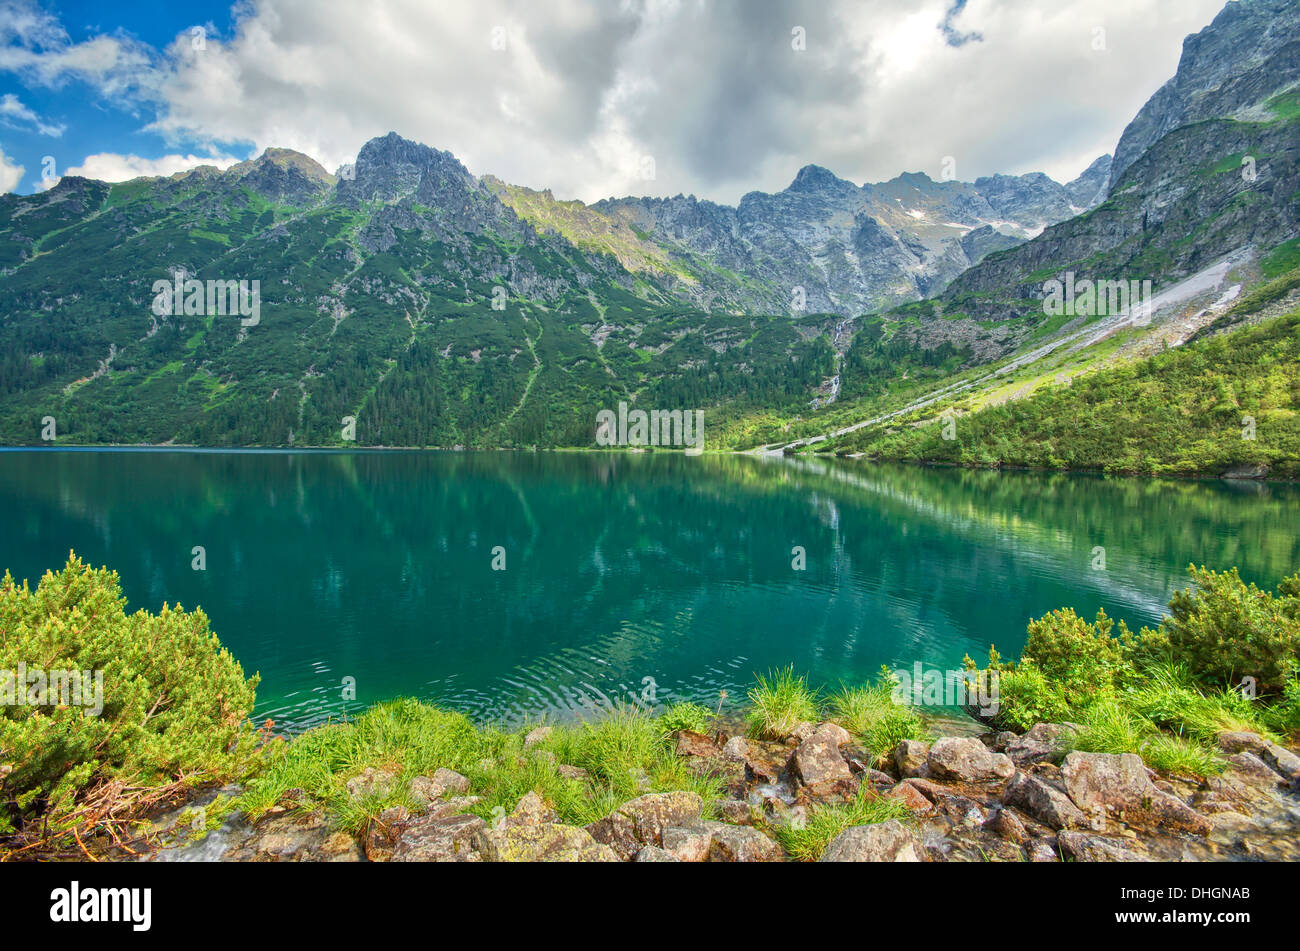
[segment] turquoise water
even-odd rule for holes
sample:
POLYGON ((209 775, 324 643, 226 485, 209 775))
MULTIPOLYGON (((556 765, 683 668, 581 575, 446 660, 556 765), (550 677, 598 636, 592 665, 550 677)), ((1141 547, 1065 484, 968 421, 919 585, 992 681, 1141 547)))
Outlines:
POLYGON ((1156 622, 1171 591, 1184 585, 1187 562, 1240 567, 1245 578, 1270 586, 1300 566, 1300 495, 1295 487, 873 466, 862 462, 620 454, 104 451, 0 451, 0 566, 33 581, 70 551, 119 571, 132 609, 199 605, 247 671, 262 673, 257 715, 293 730, 398 694, 444 703, 481 718, 512 723, 541 715, 566 718, 625 699, 717 703, 719 690, 741 699, 755 673, 790 664, 826 687, 870 679, 883 664, 957 666, 965 653, 982 658, 990 643, 1012 656, 1022 647, 1026 620, 1067 604, 1090 616, 1100 607, 1135 626, 1156 622), (343 700, 343 678, 355 678, 356 700, 343 700), (194 546, 205 549, 206 570, 193 570, 194 546), (805 550, 806 571, 792 569, 796 545, 805 550), (505 570, 493 570, 495 547, 504 548, 505 570), (1096 547, 1105 548, 1106 568, 1095 571, 1096 547))

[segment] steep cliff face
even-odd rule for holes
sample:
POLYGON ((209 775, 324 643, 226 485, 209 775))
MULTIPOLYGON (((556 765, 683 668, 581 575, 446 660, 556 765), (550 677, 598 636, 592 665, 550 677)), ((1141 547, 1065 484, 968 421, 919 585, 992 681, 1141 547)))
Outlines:
POLYGON ((1149 148, 1172 130, 1201 120, 1220 117, 1259 118, 1262 107, 1279 94, 1300 84, 1300 14, 1294 0, 1236 0, 1228 3, 1207 28, 1186 38, 1176 75, 1153 95, 1125 130, 1116 149, 1109 177, 1109 187, 1112 192, 1130 166, 1149 148))

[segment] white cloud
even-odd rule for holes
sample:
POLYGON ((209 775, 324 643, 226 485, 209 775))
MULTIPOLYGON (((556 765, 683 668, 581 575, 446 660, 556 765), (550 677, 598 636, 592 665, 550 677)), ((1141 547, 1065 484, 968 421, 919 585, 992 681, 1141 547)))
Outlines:
POLYGON ((114 153, 99 153, 86 157, 82 164, 65 170, 64 174, 84 177, 109 182, 120 182, 143 176, 167 176, 203 165, 215 166, 224 170, 237 163, 240 159, 225 155, 207 156, 171 154, 152 159, 114 153))
POLYGON ((8 193, 14 190, 21 180, 25 169, 20 165, 12 164, 4 152, 0 149, 0 194, 8 193))
POLYGON ((0 71, 14 72, 31 85, 58 87, 71 80, 85 81, 105 96, 116 97, 141 94, 152 83, 152 52, 149 47, 126 36, 99 35, 75 44, 56 18, 29 0, 1 0, 0 5, 0 71))
POLYGON ((0 121, 15 128, 29 127, 43 135, 54 137, 61 136, 66 126, 47 123, 31 109, 23 104, 15 94, 5 94, 0 100, 0 121))

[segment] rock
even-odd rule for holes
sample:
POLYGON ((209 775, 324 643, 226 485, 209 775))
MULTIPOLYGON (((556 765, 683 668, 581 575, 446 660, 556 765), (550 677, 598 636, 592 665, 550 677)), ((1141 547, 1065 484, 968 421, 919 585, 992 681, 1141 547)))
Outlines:
POLYGON ((664 830, 662 838, 662 847, 677 860, 684 862, 702 862, 708 859, 715 832, 725 827, 723 823, 712 821, 702 821, 681 826, 670 827, 664 830))
POLYGON ((512 828, 532 826, 553 823, 556 818, 555 813, 536 791, 530 791, 520 799, 512 813, 503 819, 500 825, 504 828, 512 828))
POLYGON ((967 782, 982 782, 1008 779, 1016 770, 1009 757, 1004 754, 994 753, 978 740, 973 738, 946 737, 936 741, 930 748, 927 759, 930 775, 941 779, 945 778, 967 782))
POLYGON ((453 797, 449 799, 437 801, 426 810, 425 814, 434 817, 445 817, 465 812, 481 801, 481 797, 473 796, 466 797, 453 797))
POLYGON ((908 782, 901 782, 884 794, 888 797, 900 800, 914 814, 922 815, 932 813, 934 809, 934 804, 913 785, 908 782))
POLYGON ((557 774, 566 779, 581 781, 586 781, 590 778, 590 774, 586 769, 565 764, 559 764, 557 767, 557 774))
POLYGON ((554 732, 553 727, 547 726, 540 726, 531 730, 525 737, 523 741, 523 749, 527 750, 549 738, 554 732))
POLYGON ((1227 758, 1231 774, 1241 783, 1262 789, 1271 789, 1277 787, 1281 782, 1280 776, 1261 759, 1256 755, 1248 752, 1233 753, 1227 758))
POLYGON ((681 730, 676 733, 676 741, 675 752, 677 756, 693 756, 711 758, 719 755, 719 749, 709 736, 687 730, 681 730))
POLYGON ((743 825, 753 824, 753 809, 747 801, 732 799, 725 799, 714 804, 714 812, 718 819, 732 824, 743 825))
POLYGON ((784 858, 784 851, 781 846, 756 829, 746 826, 737 826, 718 824, 712 835, 708 856, 709 862, 770 862, 779 861, 784 858))
POLYGON ((817 725, 807 722, 801 722, 791 729, 786 738, 794 740, 797 743, 801 743, 812 736, 817 731, 817 725))
POLYGON ((368 822, 362 838, 366 859, 373 862, 388 861, 392 854, 395 841, 410 817, 408 810, 400 805, 385 810, 377 817, 368 822))
POLYGON ((1084 862, 1150 862, 1149 858, 1135 851, 1126 844, 1117 840, 1084 832, 1067 831, 1058 834, 1058 843, 1064 854, 1075 861, 1084 862))
POLYGON ((982 826, 986 820, 986 815, 979 805, 972 800, 963 796, 950 794, 942 797, 936 805, 949 820, 956 826, 965 826, 971 828, 982 826))
POLYGON ((992 735, 986 739, 981 737, 993 751, 1007 753, 1007 747, 1018 739, 1018 735, 1010 731, 1003 731, 992 735))
POLYGON ((460 794, 467 792, 470 787, 470 780, 458 772, 445 768, 438 768, 431 777, 418 776, 411 780, 410 787, 411 797, 418 806, 425 807, 434 802, 441 799, 449 792, 460 794))
POLYGON ((1259 755, 1261 760, 1289 783, 1293 784, 1300 781, 1300 756, 1285 748, 1275 743, 1269 743, 1259 755))
POLYGON ((348 780, 345 785, 350 798, 355 801, 367 799, 381 799, 390 795, 396 785, 397 775, 391 770, 366 767, 362 772, 348 780))
POLYGON ((923 862, 924 850, 915 832, 898 820, 889 820, 885 822, 853 827, 842 832, 827 846, 821 857, 820 862, 923 862))
POLYGON ((481 860, 477 845, 480 836, 487 831, 487 824, 478 816, 460 814, 445 816, 425 816, 408 821, 397 837, 391 856, 392 862, 477 862, 481 860))
POLYGON ((1001 838, 1016 844, 1023 844, 1028 838, 1028 834, 1024 825, 1014 812, 1009 809, 999 809, 986 821, 986 828, 1001 838))
POLYGON ((902 781, 903 783, 914 788, 931 802, 937 804, 947 792, 944 787, 930 780, 922 778, 910 778, 902 781))
POLYGON ((788 748, 783 744, 749 739, 742 737, 733 737, 723 747, 723 759, 743 763, 747 776, 758 782, 771 783, 779 782, 789 756, 788 748))
POLYGON ((587 830, 595 840, 608 846, 624 859, 630 859, 645 845, 663 846, 663 831, 668 827, 689 825, 701 819, 702 799, 696 794, 686 790, 644 795, 623 804, 610 815, 587 826, 587 830))
POLYGON ((585 829, 557 823, 546 822, 539 824, 522 825, 497 829, 484 829, 477 834, 476 843, 484 861, 503 862, 617 862, 621 859, 609 846, 595 841, 585 829))
POLYGON ((1038 723, 1023 735, 1014 739, 1007 744, 1005 752, 1017 767, 1021 767, 1038 762, 1057 759, 1066 754, 1068 741, 1077 731, 1069 725, 1052 723, 1038 723))
POLYGON ((665 850, 656 846, 646 846, 639 851, 635 858, 635 862, 679 862, 680 860, 665 850))
POLYGON ((846 745, 852 742, 852 736, 848 731, 836 723, 826 721, 817 725, 812 735, 824 735, 838 748, 846 745))
POLYGON ((814 734, 800 744, 790 758, 789 769, 792 776, 801 784, 808 787, 814 792, 826 789, 839 781, 853 779, 853 774, 840 753, 835 734, 819 728, 814 734))
POLYGON ((928 744, 914 740, 903 740, 894 748, 893 759, 902 779, 915 777, 922 778, 929 776, 928 756, 930 749, 928 744))
POLYGON ((873 786, 892 786, 895 782, 894 778, 888 774, 878 770, 870 769, 866 771, 865 779, 873 786))
POLYGON ((1072 752, 1066 758, 1062 771, 1067 794, 1080 809, 1092 816, 1110 815, 1136 827, 1157 828, 1203 835, 1212 830, 1211 823, 1175 796, 1159 789, 1153 784, 1145 766, 1137 755, 1072 752))
POLYGON ((1254 732, 1238 731, 1225 731, 1217 734, 1216 739, 1219 748, 1229 754, 1233 754, 1245 752, 1258 756, 1269 745, 1268 741, 1254 732))
POLYGON ((1030 863, 1059 862, 1060 858, 1056 849, 1050 841, 1041 838, 1034 840, 1027 846, 1026 850, 1030 863))
POLYGON ((1070 828, 1086 828, 1088 824, 1086 816, 1066 795, 1039 778, 1018 771, 1008 784, 1002 796, 1002 802, 1021 811, 1055 830, 1070 828))

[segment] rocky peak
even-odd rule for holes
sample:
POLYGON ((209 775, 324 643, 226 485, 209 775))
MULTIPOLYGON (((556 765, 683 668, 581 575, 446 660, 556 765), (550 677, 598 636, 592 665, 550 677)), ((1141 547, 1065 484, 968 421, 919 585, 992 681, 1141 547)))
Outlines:
POLYGON ((225 174, 228 179, 249 187, 270 200, 304 204, 324 194, 337 180, 308 155, 289 149, 268 147, 259 157, 232 166, 225 174))
POLYGON ((449 191, 473 191, 479 183, 453 154, 405 139, 394 132, 367 141, 358 154, 351 179, 341 178, 338 184, 339 198, 346 202, 373 201, 393 202, 413 196, 422 201, 421 194, 430 195, 445 194, 449 191))
POLYGON ((826 168, 813 164, 809 164, 800 169, 792 183, 787 187, 787 192, 807 192, 831 190, 841 190, 845 187, 856 188, 851 183, 839 178, 826 168))
POLYGON ((1117 146, 1109 177, 1108 191, 1114 189, 1127 169, 1148 149, 1173 129, 1206 119, 1233 116, 1261 108, 1276 95, 1300 83, 1300 20, 1294 0, 1235 0, 1226 5, 1209 26, 1185 39, 1177 73, 1149 99, 1125 130, 1117 146))

